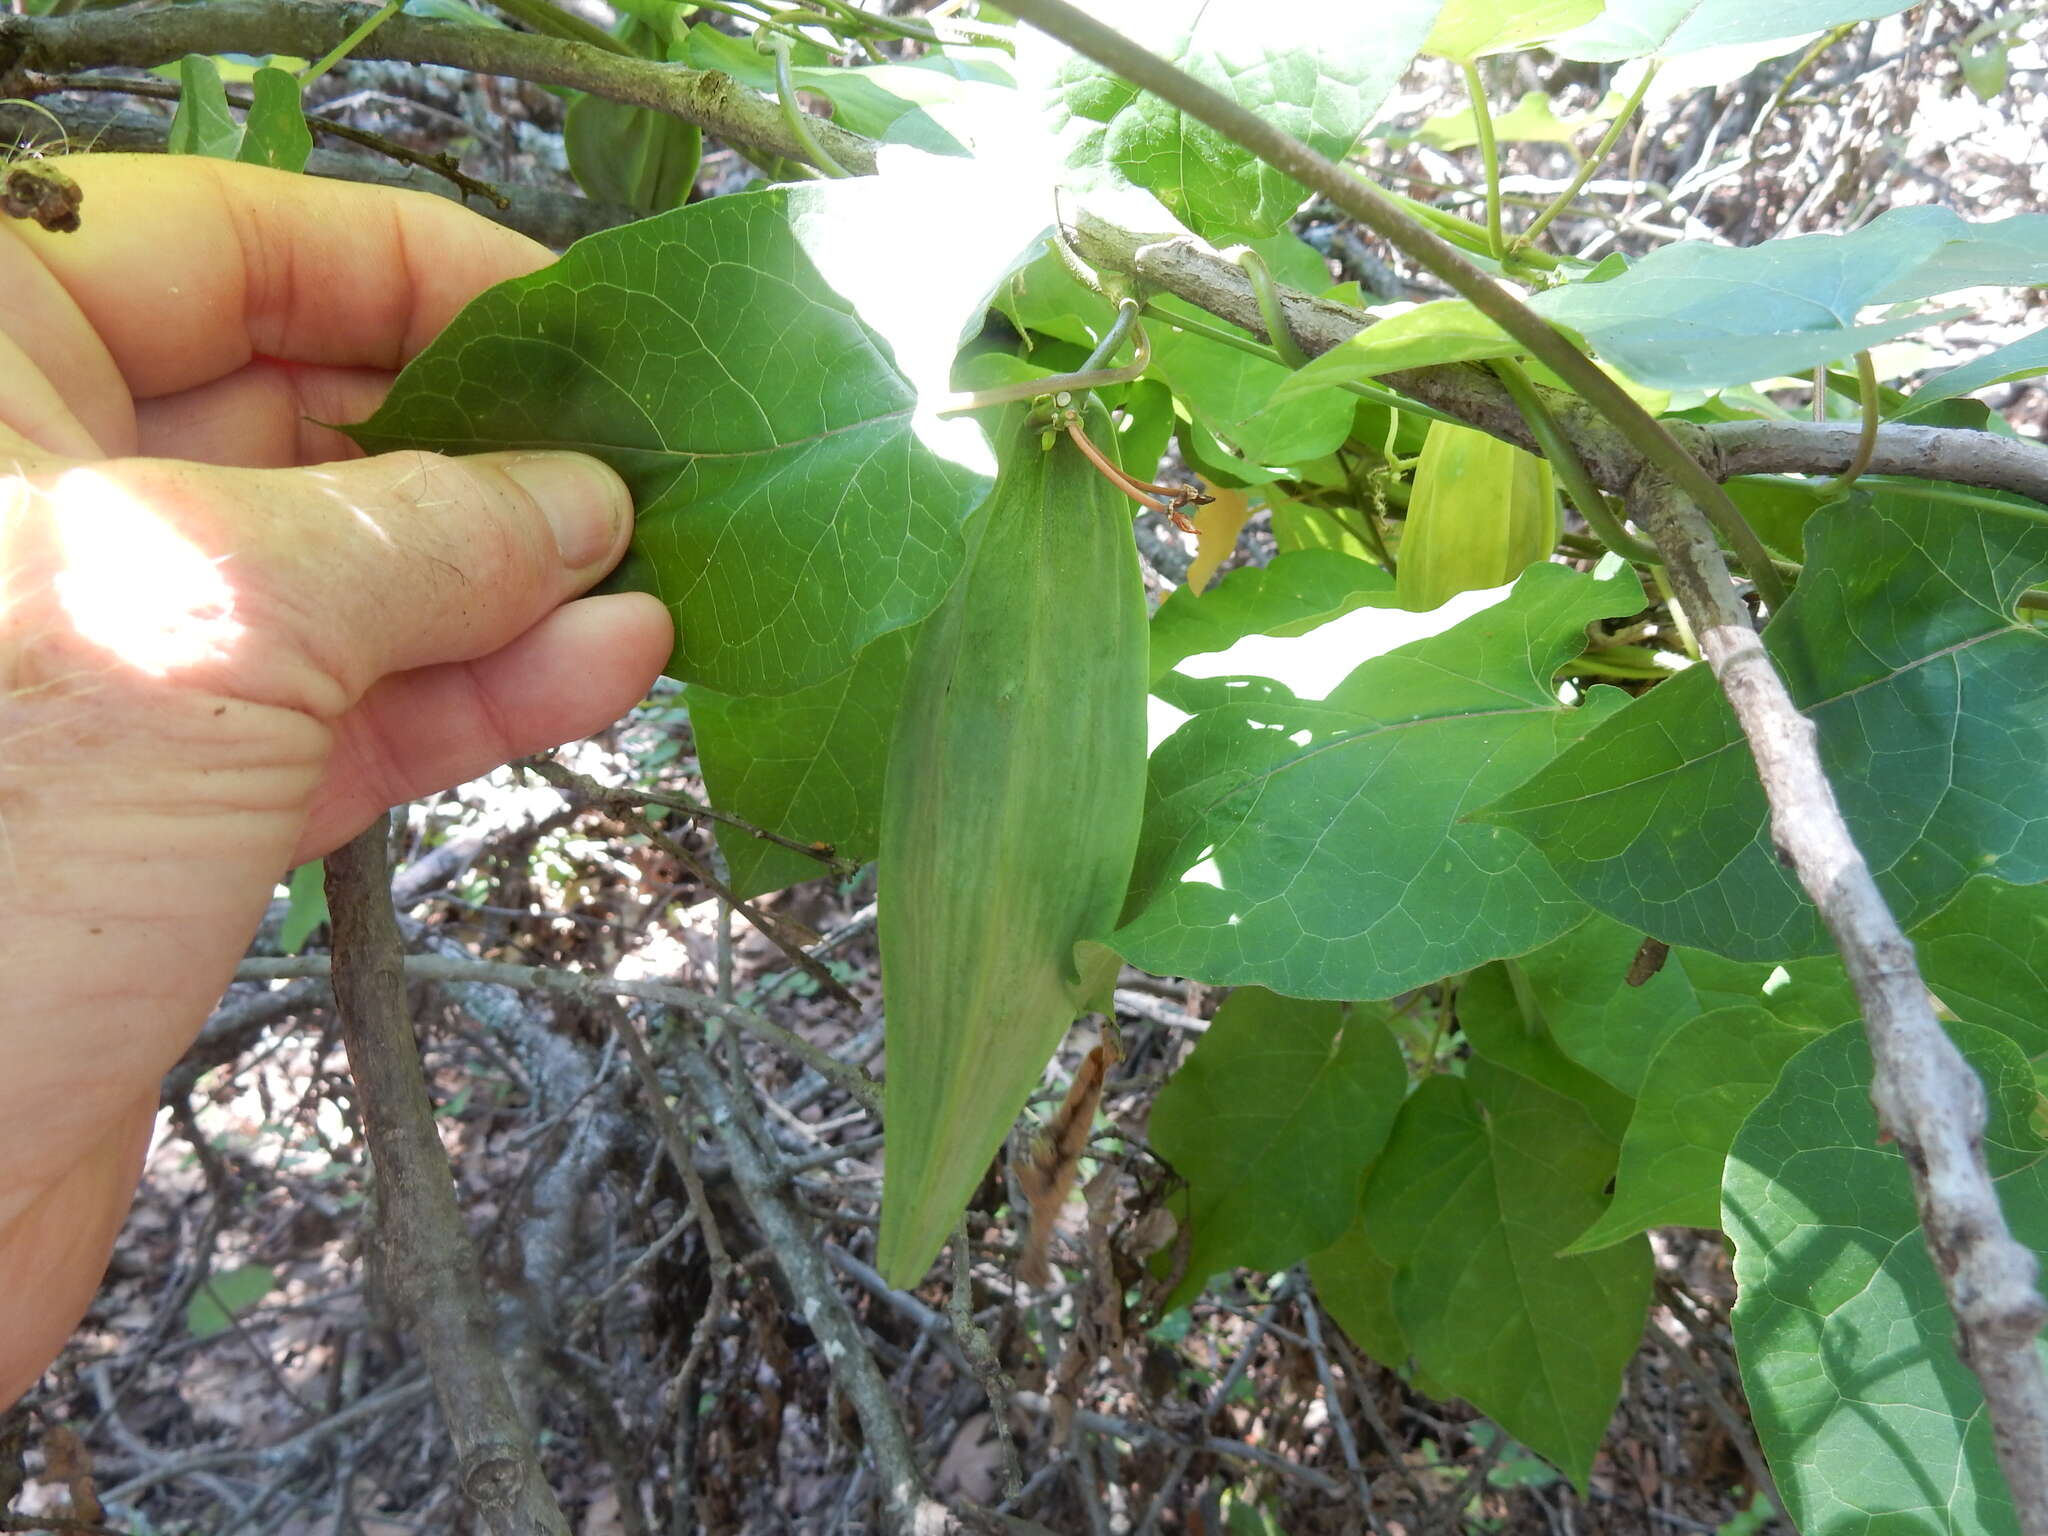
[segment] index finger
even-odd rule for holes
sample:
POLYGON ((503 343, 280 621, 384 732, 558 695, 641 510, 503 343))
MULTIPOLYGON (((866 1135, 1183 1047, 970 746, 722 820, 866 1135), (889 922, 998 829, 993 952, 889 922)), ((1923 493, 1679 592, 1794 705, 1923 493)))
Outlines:
POLYGON ((23 229, 37 255, 99 334, 137 400, 176 392, 228 375, 260 355, 285 362, 395 369, 424 347, 471 297, 492 284, 536 269, 553 258, 544 246, 431 194, 312 178, 213 158, 83 154, 62 162, 84 191, 83 228, 67 235, 23 229))

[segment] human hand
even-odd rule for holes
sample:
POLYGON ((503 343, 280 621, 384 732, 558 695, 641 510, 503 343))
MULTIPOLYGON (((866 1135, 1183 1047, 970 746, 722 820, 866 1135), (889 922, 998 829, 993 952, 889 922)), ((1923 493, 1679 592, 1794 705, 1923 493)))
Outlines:
POLYGON ((598 462, 569 454, 360 457, 340 434, 312 423, 367 417, 400 367, 479 289, 546 263, 546 250, 435 197, 306 179, 210 159, 104 156, 63 162, 85 191, 82 230, 57 236, 17 222, 0 226, 0 1298, 0 1406, 26 1390, 84 1312, 128 1205, 157 1103, 157 1086, 223 991, 281 873, 342 843, 393 804, 610 723, 642 696, 668 653, 672 629, 663 605, 640 593, 576 599, 619 559, 632 523, 625 486, 598 462))

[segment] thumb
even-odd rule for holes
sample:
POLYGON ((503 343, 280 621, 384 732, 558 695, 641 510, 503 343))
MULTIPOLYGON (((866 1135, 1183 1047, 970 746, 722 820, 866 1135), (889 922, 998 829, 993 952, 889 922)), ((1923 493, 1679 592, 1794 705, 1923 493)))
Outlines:
MULTIPOLYGON (((633 510, 623 481, 595 458, 564 452, 490 453, 461 458, 405 451, 300 469, 244 470, 161 460, 130 460, 68 469, 51 490, 73 583, 90 588, 86 567, 99 564, 131 609, 117 617, 134 629, 133 601, 177 605, 177 582, 162 579, 178 558, 216 571, 211 612, 234 636, 210 657, 236 674, 231 691, 327 716, 349 706, 382 676, 436 663, 471 660, 498 650, 603 576, 620 558, 630 537, 633 510)), ((143 627, 161 634, 176 615, 160 615, 143 627)))

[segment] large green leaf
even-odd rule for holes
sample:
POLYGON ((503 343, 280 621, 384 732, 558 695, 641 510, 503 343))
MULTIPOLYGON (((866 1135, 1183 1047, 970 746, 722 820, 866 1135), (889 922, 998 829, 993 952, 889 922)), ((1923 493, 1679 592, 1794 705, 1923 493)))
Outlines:
POLYGON ((1653 1267, 1642 1239, 1584 1256, 1559 1257, 1559 1250, 1600 1214, 1616 1150, 1578 1104, 1484 1059, 1472 1062, 1466 1078, 1432 1077, 1408 1099, 1367 1186, 1363 1221, 1376 1252, 1395 1267, 1394 1304, 1402 1336, 1417 1363, 1443 1391, 1464 1397, 1517 1439, 1564 1469, 1582 1489, 1641 1333, 1653 1267))
POLYGON ((1561 1048, 1543 1016, 1532 989, 1514 972, 1515 961, 1488 964, 1470 973, 1457 990, 1455 1013, 1458 1026, 1472 1053, 1577 1103, 1608 1139, 1618 1143, 1630 1120, 1631 1099, 1572 1059, 1561 1048))
POLYGON ((1517 50, 1577 28, 1599 15, 1603 0, 1468 0, 1447 0, 1422 47, 1424 52, 1462 62, 1490 54, 1517 50))
POLYGON ((1587 1253, 1660 1225, 1717 1226, 1722 1177, 1728 1151, 1745 1119, 1774 1086, 1786 1061, 1814 1037, 1811 1032, 1789 1027, 1762 1007, 1738 1006, 1715 1010, 1682 1023, 1652 1058, 1623 1140, 1612 1205, 1567 1251, 1587 1253))
POLYGON ((1150 627, 1152 676, 1161 677, 1191 655, 1223 651, 1251 634, 1301 634, 1358 607, 1394 604, 1393 580, 1384 570, 1331 549, 1311 549, 1282 553, 1266 566, 1247 566, 1228 573, 1199 595, 1186 587, 1177 588, 1154 614, 1150 627))
POLYGON ((1781 965, 1739 963, 1697 948, 1672 947, 1656 972, 1634 986, 1627 979, 1646 935, 1597 912, 1562 938, 1516 961, 1545 1023, 1565 1053, 1633 1097, 1646 1091, 1644 1079, 1660 1047, 1688 1021, 1717 1008, 1758 1006, 1789 1027, 1808 1030, 1828 1028, 1856 1016, 1857 1004, 1839 961, 1830 955, 1781 965))
MULTIPOLYGON (((1956 1354, 1953 1325, 1919 1225, 1906 1167, 1897 1146, 1881 1139, 1869 1096, 1870 1060, 1863 1032, 1849 1026, 1817 1040, 1793 1059, 1736 1139, 1724 1180, 1723 1226, 1734 1241, 1739 1296, 1733 1323, 1751 1413, 1789 1511, 1801 1530, 2016 1536, 2019 1526, 1994 1458, 1989 1420, 1974 1376, 1956 1354)), ((2048 1150, 2030 1124, 2038 1101, 2032 1072, 2014 1044, 2001 1033, 1963 1024, 1950 1031, 1985 1082, 1991 1113, 1984 1148, 2005 1214, 2020 1242, 2038 1251, 2048 1247, 2048 1150)))
POLYGON ((1914 929, 1911 934, 1922 975, 1931 990, 1959 1017, 2007 1033, 2030 1059, 2048 1055, 2048 1018, 2043 1015, 2041 999, 2048 994, 2048 885, 2015 886, 1986 875, 1969 881, 1948 905, 1914 929))
MULTIPOLYGON (((1937 911, 1973 874, 1993 872, 2017 884, 2048 878, 2048 665, 2048 635, 2011 617, 2018 594, 2048 571, 2048 526, 1901 494, 1874 497, 1868 507, 1828 509, 1806 523, 1808 566, 1765 641, 1795 701, 1817 726, 1820 755, 1857 843, 1899 919, 1908 927, 1937 911)), ((1692 668, 1612 717, 1480 816, 1528 835, 1571 889, 1611 916, 1668 940, 1751 961, 1820 954, 1830 948, 1824 926, 1771 845, 1764 797, 1743 737, 1707 669, 1692 668)))
POLYGON ((1358 1211, 1361 1174, 1382 1147, 1407 1088, 1406 1067, 1384 1021, 1385 1005, 1299 1001, 1252 987, 1233 992, 1189 1058, 1158 1093, 1149 1124, 1149 1142, 1187 1183, 1185 1218, 1192 1238, 1181 1301, 1198 1291, 1207 1276, 1230 1267, 1280 1270, 1338 1239, 1358 1211))
POLYGON ((2022 285, 2048 281, 2048 215, 2028 214, 1976 226, 1937 206, 1891 210, 1851 234, 1799 236, 1741 249, 1688 241, 1661 248, 1612 279, 1556 287, 1529 301, 1539 312, 1582 333, 1598 352, 1640 382, 1674 389, 1726 387, 1809 369, 1921 328, 1933 317, 1919 315, 1857 323, 1860 311, 1988 284, 2022 285))
POLYGON ((1909 399, 1906 417, 1942 401, 1968 395, 1999 383, 2048 373, 2048 330, 2034 332, 1974 360, 1933 376, 1920 386, 1909 399))
MULTIPOLYGON (((1585 916, 1540 856, 1515 834, 1470 823, 1468 813, 1532 772, 1621 702, 1612 689, 1595 689, 1577 710, 1560 705, 1550 680, 1555 668, 1580 650, 1586 623, 1639 610, 1641 588, 1626 569, 1604 579, 1546 564, 1526 571, 1509 596, 1445 631, 1362 663, 1320 701, 1275 682, 1213 683, 1211 704, 1184 724, 1153 756, 1145 835, 1119 945, 1132 961, 1158 973, 1268 986, 1296 997, 1382 997, 1551 940, 1585 916)), ((1303 637, 1259 642, 1265 649, 1327 664, 1385 615, 1363 609, 1303 637)))
POLYGON ((1465 299, 1433 301, 1370 324, 1278 384, 1271 398, 1275 406, 1297 397, 1372 379, 1400 369, 1511 356, 1523 348, 1465 299))
POLYGON ((944 393, 960 328, 1026 237, 1033 214, 1010 209, 961 162, 919 156, 915 171, 722 197, 582 240, 553 266, 485 292, 407 369, 357 439, 374 450, 408 446, 457 451, 550 445, 595 453, 627 478, 640 512, 637 539, 613 584, 659 594, 678 616, 677 676, 731 693, 785 693, 843 672, 866 644, 930 612, 960 567, 960 525, 990 484, 987 449, 971 422, 933 419, 918 403, 944 393), (904 283, 893 255, 908 242, 933 256, 917 283, 904 283))
POLYGON ((1548 47, 1562 57, 1592 61, 1609 61, 1656 55, 1669 57, 1710 48, 1783 40, 1788 52, 1808 35, 1845 23, 1889 15, 1907 8, 1912 0, 1608 0, 1601 15, 1582 27, 1551 40, 1548 47))
POLYGON ((1394 1308, 1395 1269, 1375 1249, 1362 1211, 1337 1241, 1309 1259, 1309 1273, 1324 1307, 1363 1352, 1378 1363, 1399 1370, 1409 1353, 1394 1308))
MULTIPOLYGON (((893 631, 870 644, 851 668, 825 681, 779 696, 730 696, 696 685, 687 691, 693 736, 712 803, 765 829, 803 842, 828 841, 841 856, 862 863, 874 857, 878 848, 882 787, 890 734, 917 629, 893 631)), ((718 838, 735 892, 744 898, 818 876, 816 860, 743 832, 721 827, 718 838)))
MULTIPOLYGON (((1263 0, 1095 0, 1090 12, 1237 102, 1333 158, 1346 153, 1390 95, 1428 33, 1444 0, 1387 0, 1365 12, 1352 0, 1293 0, 1278 7, 1263 0)), ((1189 228, 1218 244, 1276 233, 1307 196, 1304 188, 1233 142, 1087 60, 1068 55, 1050 73, 1060 104, 1072 119, 1074 164, 1109 167, 1152 192, 1189 228)), ((1020 64, 1032 56, 1033 43, 1020 44, 1020 64)))

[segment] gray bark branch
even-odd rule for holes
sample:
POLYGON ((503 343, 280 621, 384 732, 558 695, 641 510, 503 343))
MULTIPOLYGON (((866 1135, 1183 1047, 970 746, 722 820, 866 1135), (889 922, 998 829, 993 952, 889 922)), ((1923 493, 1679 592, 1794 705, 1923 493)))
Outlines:
MULTIPOLYGON (((716 71, 697 71, 526 33, 432 21, 398 14, 353 50, 358 57, 443 65, 577 89, 677 116, 722 139, 809 164, 811 156, 771 101, 716 71)), ((276 52, 316 58, 376 9, 357 0, 335 6, 308 0, 222 0, 202 6, 108 9, 37 18, 0 12, 0 97, 19 94, 19 76, 115 66, 152 68, 192 52, 276 52)), ((1073 233, 1076 248, 1091 264, 1139 277, 1269 341, 1248 280, 1236 265, 1187 235, 1133 232, 1083 213, 1073 233)), ((1946 480, 2048 500, 2048 449, 1980 432, 1886 425, 1870 472, 1946 480)), ((1672 421, 1667 428, 1716 480, 1761 473, 1836 474, 1846 467, 1856 428, 1840 424, 1785 422, 1694 425, 1672 421)), ((1524 448, 1537 449, 1506 391, 1486 369, 1460 363, 1385 374, 1387 386, 1524 448)), ((1614 426, 1574 395, 1546 390, 1546 398, 1601 488, 1623 495, 1643 471, 1643 458, 1614 426)), ((1314 358, 1366 327, 1369 316, 1283 287, 1281 306, 1303 352, 1314 358)), ((829 155, 856 173, 872 173, 880 144, 819 118, 808 125, 829 155)))
MULTIPOLYGON (((1129 275, 1269 340, 1248 279, 1236 264, 1191 236, 1128 231, 1083 211, 1069 233, 1076 250, 1091 265, 1129 275)), ((1868 473, 1938 480, 2012 492, 2048 503, 2048 449, 2039 444, 1966 429, 1884 425, 1868 473)), ((1856 450, 1857 424, 1761 421, 1711 424, 1668 423, 1673 434, 1717 480, 1757 474, 1839 474, 1856 450)), ((1475 365, 1458 364, 1394 371, 1380 377, 1386 386, 1532 451, 1541 451, 1510 396, 1489 371, 1475 365)), ((1624 495, 1645 469, 1641 457, 1618 431, 1573 395, 1538 386, 1602 490, 1624 495)), ((1299 346, 1313 359, 1367 329, 1371 319, 1348 307, 1279 287, 1282 310, 1299 346)))
POLYGON ((931 1497, 918 1467, 915 1450, 889 1388, 848 1305, 836 1287, 816 1230, 787 1194, 783 1175, 746 1126, 725 1080, 694 1042, 680 1041, 674 1056, 687 1084, 728 1154, 735 1183, 751 1218, 763 1234, 808 1323, 821 1342, 836 1383, 853 1406, 881 1482, 881 1499, 886 1527, 899 1536, 945 1536, 968 1531, 1037 1531, 1026 1522, 951 1510, 931 1497))
MULTIPOLYGON (((678 986, 644 980, 589 975, 557 969, 432 955, 403 955, 403 973, 417 980, 484 983, 535 989, 592 999, 628 996, 673 1007, 693 1017, 719 1019, 801 1059, 870 1109, 880 1109, 879 1083, 861 1069, 841 1061, 757 1011, 678 986)), ((245 958, 236 969, 237 981, 327 976, 331 963, 326 955, 245 958)))
POLYGON ((2048 1312, 2036 1285, 2036 1256, 2011 1236, 1982 1154, 1987 1111, 1982 1083, 1938 1023, 1913 953, 1851 836, 1818 756, 1815 727, 1795 706, 1735 591, 1712 529, 1690 503, 1654 481, 1635 497, 1630 512, 1664 552, 1674 591, 1749 743, 1770 808, 1772 840, 1827 923, 1859 999, 1875 1067, 1872 1094, 1881 1127, 1903 1151, 1925 1235, 1957 1326, 1960 1354, 1977 1376, 1990 1411, 1996 1452, 2027 1536, 2048 1536, 2048 1377, 2034 1343, 2048 1312))
POLYGON ((392 1298, 420 1345, 460 1467, 462 1491, 492 1536, 569 1536, 569 1529, 541 1472, 531 1434, 518 1411, 494 1342, 491 1313, 428 1096, 406 996, 403 948, 390 895, 386 818, 326 859, 326 886, 335 953, 332 981, 377 1181, 380 1249, 392 1298))
MULTIPOLYGON (((637 220, 643 215, 628 206, 593 201, 569 192, 503 182, 491 183, 505 206, 465 196, 463 188, 427 167, 400 163, 374 153, 315 148, 304 170, 313 176, 424 192, 462 203, 489 219, 558 251, 588 235, 637 220)), ((79 106, 63 100, 46 98, 45 105, 63 122, 74 143, 104 152, 164 153, 169 121, 128 111, 79 106)))
MULTIPOLYGON (((783 120, 777 106, 721 73, 644 60, 592 46, 507 29, 428 20, 399 13, 354 47, 353 57, 449 66, 576 89, 676 116, 716 136, 808 164, 812 154, 783 120)), ((16 94, 8 79, 18 71, 55 73, 105 67, 150 68, 195 53, 242 52, 320 58, 380 8, 356 0, 334 5, 307 0, 221 0, 201 6, 128 7, 37 17, 0 13, 0 97, 16 94)), ((809 125, 823 149, 847 169, 863 174, 875 170, 875 143, 820 119, 809 125)))

